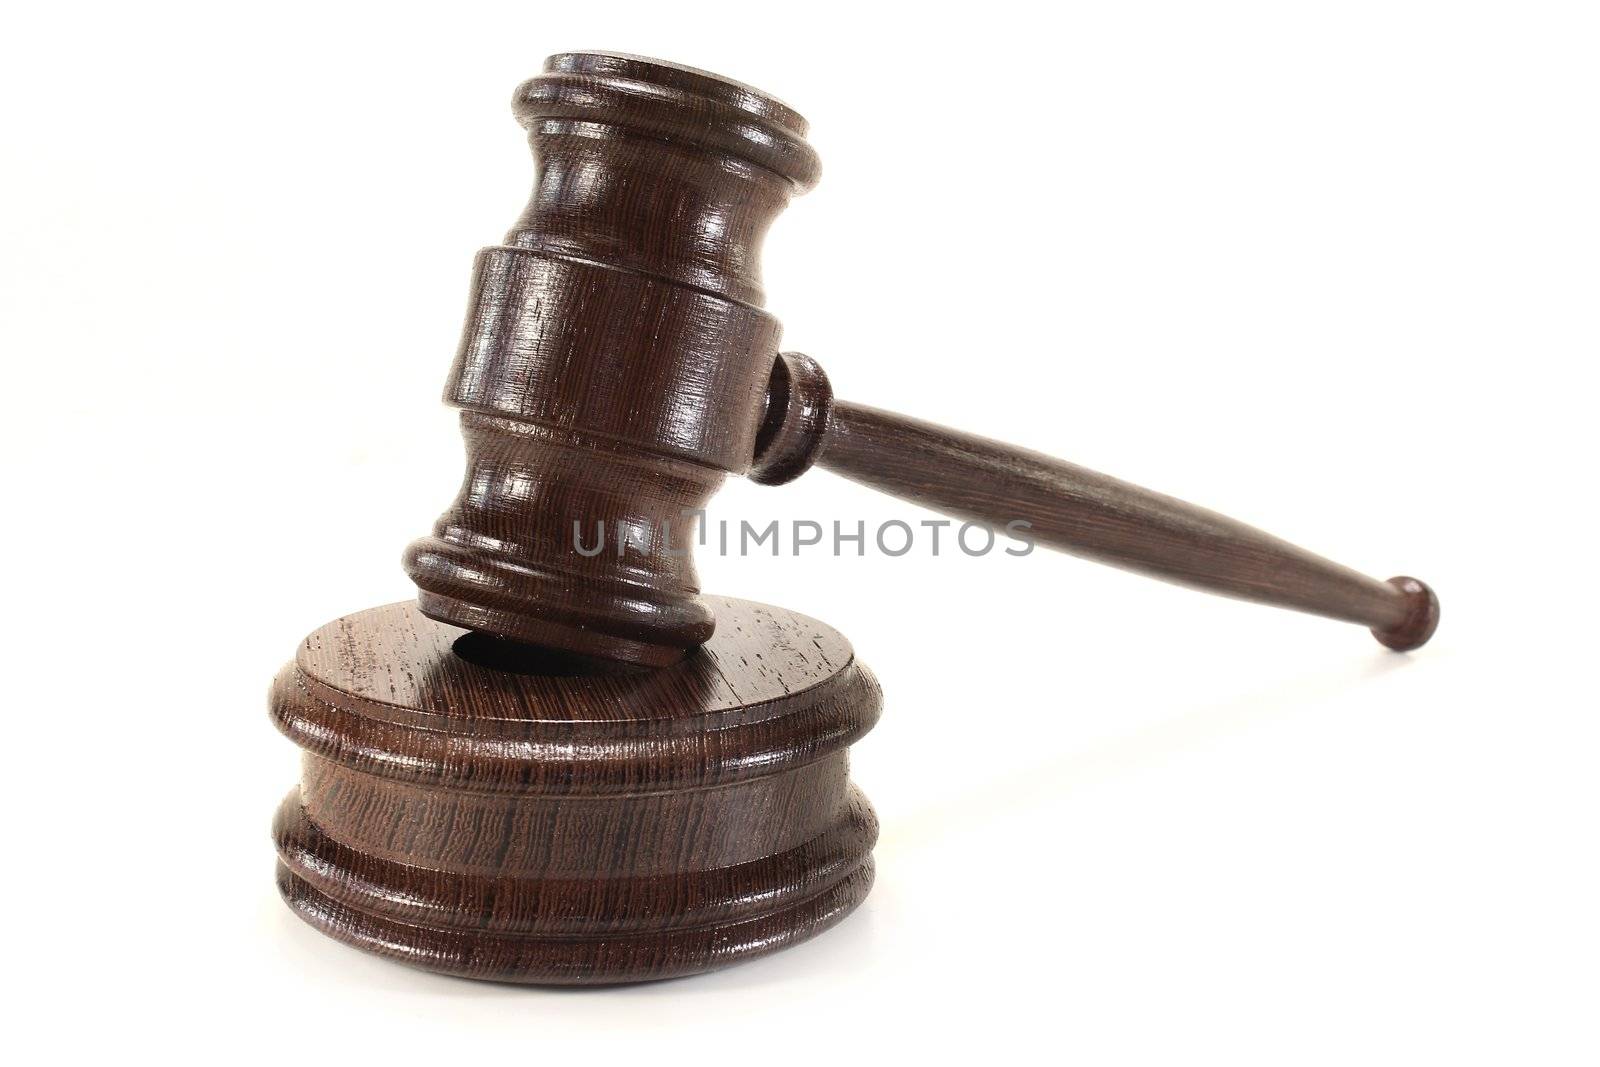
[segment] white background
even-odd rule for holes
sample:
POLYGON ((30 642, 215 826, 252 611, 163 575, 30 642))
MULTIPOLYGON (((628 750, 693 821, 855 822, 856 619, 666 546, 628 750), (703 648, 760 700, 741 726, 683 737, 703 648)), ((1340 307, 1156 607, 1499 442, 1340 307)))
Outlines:
MULTIPOLYGON (((43 1043, 31 1057, 158 1050, 171 1062, 489 1057, 826 1063, 926 1051, 1089 1063, 1595 1063, 1600 1054, 1599 711, 1593 687, 1595 360, 1600 353, 1600 45, 1591 4, 1386 2, 957 5, 547 4, 27 4, 9 8, 0 37, 0 350, 5 355, 6 974, 23 992, 5 1041, 43 1043), (883 723, 855 749, 856 776, 882 816, 878 885, 854 917, 810 944, 708 977, 577 994, 470 983, 411 971, 324 940, 276 901, 267 822, 297 775, 297 753, 266 721, 264 689, 304 633, 339 614, 412 595, 397 556, 449 502, 461 470, 458 430, 438 397, 457 337, 474 250, 499 240, 524 204, 532 168, 507 100, 547 53, 587 46, 644 53, 719 71, 778 94, 809 117, 825 179, 778 222, 766 247, 766 289, 791 346, 822 359, 840 395, 1016 441, 1232 514, 1379 577, 1414 572, 1440 591, 1445 619, 1432 645, 1402 658, 1349 625, 1219 600, 1062 557, 724 558, 700 553, 705 588, 805 610, 845 631, 887 690, 883 723)), ((711 519, 919 519, 928 515, 816 471, 785 490, 729 483, 711 519)))

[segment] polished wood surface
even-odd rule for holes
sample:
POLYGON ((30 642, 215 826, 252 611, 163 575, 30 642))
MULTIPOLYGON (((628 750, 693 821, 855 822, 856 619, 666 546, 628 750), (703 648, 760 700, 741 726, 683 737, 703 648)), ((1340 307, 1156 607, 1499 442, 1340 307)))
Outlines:
POLYGON ((760 249, 767 227, 791 197, 816 183, 820 167, 801 116, 770 96, 724 78, 658 61, 605 53, 558 54, 516 92, 512 107, 528 134, 537 165, 531 202, 503 243, 479 254, 466 323, 445 398, 460 410, 468 463, 460 494, 429 536, 409 546, 404 559, 424 612, 440 620, 534 644, 643 665, 664 665, 709 638, 713 625, 689 555, 668 550, 689 543, 688 513, 701 509, 727 473, 742 473, 750 462, 779 335, 778 320, 761 309, 760 249), (612 548, 589 555, 575 547, 602 539, 612 548))
POLYGON ((812 619, 776 607, 712 597, 721 625, 711 642, 668 669, 630 672, 497 641, 424 617, 413 602, 371 609, 332 622, 310 635, 272 686, 271 711, 277 726, 305 750, 302 785, 285 800, 275 821, 280 891, 301 917, 341 941, 424 968, 471 977, 537 983, 610 983, 694 973, 772 951, 826 929, 862 900, 872 881, 873 812, 849 780, 847 748, 874 725, 882 702, 877 684, 841 635, 812 619))
POLYGON ((1020 520, 1038 543, 1203 590, 1361 623, 1392 649, 1413 649, 1429 639, 1438 620, 1438 598, 1416 578, 1374 580, 1223 516, 1061 461, 920 421, 834 400, 821 368, 801 354, 778 355, 779 322, 763 310, 758 258, 763 235, 790 197, 816 183, 820 168, 801 115, 764 93, 713 75, 639 57, 577 52, 555 56, 513 99, 538 161, 533 198, 504 243, 479 255, 467 324, 445 396, 460 409, 469 462, 457 501, 404 557, 424 612, 437 619, 531 644, 634 665, 666 665, 709 638, 716 621, 699 593, 690 551, 693 520, 729 472, 773 484, 793 479, 813 463, 952 515, 1001 526, 1020 520))
POLYGON ((1015 522, 1026 523, 1026 538, 1039 544, 1204 591, 1366 625, 1385 646, 1401 651, 1417 648, 1430 638, 1440 617, 1437 598, 1422 581, 1404 576, 1380 582, 1225 516, 1049 456, 893 413, 834 399, 825 373, 815 361, 799 353, 784 353, 774 374, 752 478, 774 485, 794 479, 812 464, 926 507, 1000 530, 1015 522))
POLYGON ((953 515, 999 526, 1026 521, 1031 540, 1199 588, 1367 624, 1392 649, 1426 642, 1439 618, 1434 594, 1414 578, 1377 582, 1218 515, 1034 452, 834 399, 825 373, 808 357, 778 353, 779 323, 764 310, 758 256, 767 225, 820 174, 798 113, 748 86, 672 64, 603 52, 553 56, 513 99, 537 160, 533 197, 504 243, 481 252, 446 399, 459 409, 468 462, 457 500, 404 557, 418 600, 355 613, 315 631, 271 689, 274 722, 305 751, 301 786, 284 801, 275 824, 281 893, 304 919, 343 942, 436 971, 513 982, 608 983, 690 974, 778 949, 826 928, 858 904, 871 886, 875 816, 849 780, 847 748, 877 721, 880 691, 839 633, 792 611, 699 594, 687 522, 731 472, 777 485, 816 465, 953 515))

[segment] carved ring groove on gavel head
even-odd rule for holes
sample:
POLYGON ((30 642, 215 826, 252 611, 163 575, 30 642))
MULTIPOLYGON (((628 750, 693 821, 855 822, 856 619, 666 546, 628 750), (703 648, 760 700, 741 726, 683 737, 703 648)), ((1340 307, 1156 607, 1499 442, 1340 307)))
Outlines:
POLYGON ((586 53, 555 56, 513 96, 516 117, 527 130, 538 167, 531 200, 504 243, 479 253, 465 332, 446 388, 446 400, 460 409, 468 465, 459 496, 428 537, 409 545, 404 560, 426 614, 441 621, 570 652, 655 666, 671 662, 709 638, 715 621, 699 594, 683 517, 701 509, 726 475, 750 468, 780 333, 779 321, 764 310, 758 256, 766 229, 792 196, 813 187, 821 170, 800 115, 765 93, 702 72, 637 57, 586 53), (600 529, 629 551, 577 552, 578 521, 588 537, 600 529))

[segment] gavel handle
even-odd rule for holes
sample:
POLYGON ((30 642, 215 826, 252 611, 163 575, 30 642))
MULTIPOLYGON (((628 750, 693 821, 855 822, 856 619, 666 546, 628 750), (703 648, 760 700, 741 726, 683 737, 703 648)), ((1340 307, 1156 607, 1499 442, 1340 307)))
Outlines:
POLYGON ((1438 623, 1438 599, 1424 583, 1408 576, 1378 581, 1219 514, 1043 454, 889 412, 833 399, 824 374, 809 357, 785 352, 768 397, 768 414, 752 477, 768 484, 790 480, 813 463, 853 480, 958 518, 1001 529, 1016 521, 1029 524, 1018 533, 1035 543, 1201 590, 1366 625, 1385 646, 1402 652, 1425 644, 1438 623))

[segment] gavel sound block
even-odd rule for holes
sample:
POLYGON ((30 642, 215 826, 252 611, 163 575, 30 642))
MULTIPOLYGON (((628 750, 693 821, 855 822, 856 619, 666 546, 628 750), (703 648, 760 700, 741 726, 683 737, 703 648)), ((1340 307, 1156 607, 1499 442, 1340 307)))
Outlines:
POLYGON ((606 983, 690 974, 792 944, 842 918, 871 886, 875 818, 848 778, 847 748, 877 720, 880 691, 838 632, 792 611, 699 594, 685 522, 731 473, 778 485, 817 465, 958 517, 1000 526, 1023 521, 1036 542, 1202 589, 1364 624, 1394 650, 1419 647, 1438 623, 1438 600, 1415 578, 1379 582, 1216 514, 1037 453, 839 400, 815 360, 778 350, 779 323, 762 308, 759 247, 773 217, 820 174, 801 116, 769 96, 718 76, 634 56, 557 54, 513 98, 538 163, 532 198, 504 243, 479 254, 464 335, 445 395, 460 410, 468 467, 456 502, 404 557, 419 600, 351 614, 312 633, 271 690, 275 723, 305 750, 303 780, 276 818, 280 892, 301 916, 336 939, 452 975, 527 982, 606 983), (628 551, 582 552, 578 533, 603 528, 628 551))
POLYGON ((860 903, 870 886, 876 823, 870 806, 848 780, 846 749, 876 722, 881 700, 877 684, 836 631, 795 613, 732 599, 707 598, 720 623, 709 644, 670 667, 648 672, 607 673, 563 657, 538 655, 426 618, 409 602, 348 615, 312 634, 272 686, 274 722, 305 751, 302 785, 284 801, 275 822, 280 892, 303 918, 338 939, 408 963, 467 977, 550 983, 618 982, 693 973, 776 950, 828 927, 860 903))

